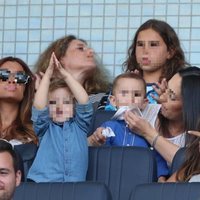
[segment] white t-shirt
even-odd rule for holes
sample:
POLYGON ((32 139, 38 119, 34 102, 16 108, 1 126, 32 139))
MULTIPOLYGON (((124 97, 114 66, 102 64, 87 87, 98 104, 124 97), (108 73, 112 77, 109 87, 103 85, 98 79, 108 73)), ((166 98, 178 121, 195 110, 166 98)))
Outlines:
POLYGON ((191 182, 200 182, 200 174, 198 174, 193 176, 192 176, 190 180, 188 181, 191 182))
POLYGON ((166 138, 167 140, 176 145, 180 147, 184 147, 185 145, 186 133, 185 132, 183 133, 171 138, 166 138))
MULTIPOLYGON (((186 133, 181 133, 183 134, 180 134, 174 137, 170 138, 166 138, 168 141, 180 147, 184 147, 185 145, 186 133)), ((167 164, 170 168, 171 164, 171 163, 167 162, 167 164)))

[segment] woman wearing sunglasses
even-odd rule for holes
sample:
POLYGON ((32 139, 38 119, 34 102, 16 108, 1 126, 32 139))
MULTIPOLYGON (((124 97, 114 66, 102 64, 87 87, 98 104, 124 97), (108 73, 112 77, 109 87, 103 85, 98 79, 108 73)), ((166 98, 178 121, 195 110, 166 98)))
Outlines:
POLYGON ((26 63, 19 58, 11 57, 6 57, 1 59, 0 60, 0 137, 9 141, 14 145, 32 142, 37 143, 37 139, 35 135, 32 127, 31 116, 31 109, 32 101, 34 93, 34 82, 33 75, 26 63))

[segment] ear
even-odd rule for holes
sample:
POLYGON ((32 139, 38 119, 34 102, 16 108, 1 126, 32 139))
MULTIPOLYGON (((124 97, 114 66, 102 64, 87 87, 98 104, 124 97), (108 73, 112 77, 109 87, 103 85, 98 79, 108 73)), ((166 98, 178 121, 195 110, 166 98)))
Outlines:
POLYGON ((168 52, 167 59, 171 59, 174 55, 174 49, 169 49, 168 52))
POLYGON ((116 100, 115 96, 111 95, 109 97, 110 104, 115 107, 116 107, 116 100))
POLYGON ((21 182, 21 177, 22 175, 20 170, 19 169, 16 173, 16 186, 19 186, 21 182))

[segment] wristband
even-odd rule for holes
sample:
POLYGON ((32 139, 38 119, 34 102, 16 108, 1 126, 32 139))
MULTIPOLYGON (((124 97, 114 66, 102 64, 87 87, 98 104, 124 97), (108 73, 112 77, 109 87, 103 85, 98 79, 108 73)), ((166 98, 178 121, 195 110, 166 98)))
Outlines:
POLYGON ((158 137, 161 135, 157 134, 154 138, 152 142, 152 145, 150 145, 154 148, 158 139, 158 137))

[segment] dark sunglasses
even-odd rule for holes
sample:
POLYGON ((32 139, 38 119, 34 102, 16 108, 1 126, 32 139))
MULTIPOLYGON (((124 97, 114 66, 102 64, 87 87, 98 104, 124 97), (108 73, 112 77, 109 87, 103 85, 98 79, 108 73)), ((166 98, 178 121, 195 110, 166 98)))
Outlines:
POLYGON ((0 80, 5 81, 7 81, 9 79, 10 75, 13 75, 16 83, 21 84, 27 84, 28 80, 30 77, 29 75, 25 74, 25 72, 19 72, 11 73, 9 70, 5 69, 0 69, 0 80))

